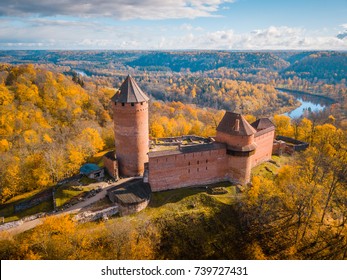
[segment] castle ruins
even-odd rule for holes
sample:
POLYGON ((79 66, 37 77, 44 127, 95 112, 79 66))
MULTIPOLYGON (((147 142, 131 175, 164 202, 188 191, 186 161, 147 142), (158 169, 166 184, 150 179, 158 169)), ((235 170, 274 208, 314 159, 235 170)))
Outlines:
POLYGON ((197 143, 183 145, 179 142, 175 149, 150 150, 149 128, 148 121, 148 106, 149 98, 139 87, 132 77, 128 76, 112 99, 116 153, 109 152, 104 158, 105 167, 110 175, 116 178, 120 175, 125 177, 142 176, 149 184, 153 192, 190 186, 208 184, 223 181, 227 181, 244 184, 250 181, 251 169, 261 163, 271 159, 275 129, 273 124, 268 118, 261 118, 251 124, 240 114, 227 111, 218 126, 216 136, 197 143))

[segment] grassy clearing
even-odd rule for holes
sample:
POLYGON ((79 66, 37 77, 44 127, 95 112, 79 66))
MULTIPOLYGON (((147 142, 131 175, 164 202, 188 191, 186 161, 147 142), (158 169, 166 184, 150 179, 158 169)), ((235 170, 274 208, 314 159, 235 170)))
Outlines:
POLYGON ((36 190, 19 195, 14 197, 7 201, 6 202, 4 205, 10 204, 12 203, 16 203, 32 197, 33 196, 42 191, 41 189, 37 190, 36 190))
POLYGON ((5 222, 10 222, 18 220, 27 216, 28 216, 43 212, 49 212, 53 210, 53 201, 51 200, 47 200, 35 206, 17 213, 14 213, 14 204, 11 205, 0 211, 0 216, 6 217, 5 218, 5 222))
MULTIPOLYGON (((239 241, 241 237, 238 224, 238 219, 233 207, 236 193, 235 187, 228 182, 223 182, 217 184, 209 185, 210 188, 217 187, 223 187, 227 192, 224 194, 212 195, 207 192, 206 186, 202 187, 192 187, 153 193, 150 204, 146 209, 138 213, 132 215, 108 220, 104 225, 109 228, 121 228, 125 225, 129 227, 136 228, 146 225, 145 227, 154 226, 160 232, 160 243, 157 254, 157 259, 188 259, 201 258, 206 259, 210 258, 217 259, 239 259, 243 258, 241 246, 239 241)), ((82 225, 85 227, 90 227, 90 230, 95 230, 89 225, 82 225)))
POLYGON ((83 176, 79 181, 81 184, 85 186, 90 184, 98 182, 96 179, 92 179, 85 176, 83 176))
POLYGON ((59 207, 60 207, 72 200, 74 198, 82 194, 83 193, 88 191, 91 190, 90 188, 86 187, 72 188, 74 187, 64 187, 64 186, 58 188, 55 193, 56 202, 56 206, 59 207))
POLYGON ((52 199, 50 199, 39 204, 35 206, 17 213, 14 212, 14 207, 16 204, 30 199, 37 194, 43 191, 41 190, 36 190, 27 193, 16 196, 12 198, 8 201, 5 204, 1 205, 0 213, 0 217, 5 217, 5 222, 9 222, 18 220, 24 217, 36 214, 42 212, 48 212, 53 210, 53 203, 52 199))
POLYGON ((265 162, 259 165, 252 169, 252 176, 255 176, 264 177, 272 180, 277 174, 279 169, 284 165, 288 164, 292 159, 292 157, 287 155, 284 155, 280 156, 272 156, 272 161, 274 162, 265 162))
POLYGON ((33 207, 17 213, 15 215, 12 211, 12 214, 9 216, 5 218, 5 222, 9 222, 18 220, 23 218, 27 216, 33 215, 39 213, 45 212, 49 212, 53 210, 53 201, 51 200, 47 200, 33 207))

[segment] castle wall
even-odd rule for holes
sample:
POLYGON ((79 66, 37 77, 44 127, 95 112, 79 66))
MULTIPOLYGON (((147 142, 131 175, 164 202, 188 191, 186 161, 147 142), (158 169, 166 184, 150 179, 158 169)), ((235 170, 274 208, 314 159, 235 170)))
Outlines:
POLYGON ((229 156, 229 179, 230 181, 239 183, 244 184, 248 183, 250 181, 252 164, 252 155, 248 155, 250 156, 229 156))
POLYGON ((116 154, 119 166, 119 173, 123 176, 138 176, 143 174, 144 170, 144 163, 148 162, 149 141, 148 114, 148 102, 142 102, 140 103, 113 103, 115 140, 116 154))
POLYGON ((115 179, 117 179, 119 178, 118 173, 118 166, 117 161, 114 157, 110 157, 104 156, 103 159, 104 166, 106 169, 109 175, 115 179))
POLYGON ((267 161, 271 159, 273 146, 274 138, 274 133, 275 133, 274 129, 264 133, 257 133, 254 139, 254 140, 257 145, 257 149, 256 147, 255 153, 252 158, 252 167, 254 167, 258 165, 263 162, 267 161))
POLYGON ((185 153, 151 157, 150 155, 148 169, 149 167, 149 183, 153 192, 179 188, 189 186, 208 184, 214 182, 223 181, 228 179, 228 161, 225 148, 218 149, 199 152, 185 153))

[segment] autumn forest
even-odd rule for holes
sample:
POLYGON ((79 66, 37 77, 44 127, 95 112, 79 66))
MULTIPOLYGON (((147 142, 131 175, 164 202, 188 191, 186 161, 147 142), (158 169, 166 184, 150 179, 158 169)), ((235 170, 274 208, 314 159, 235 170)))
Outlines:
POLYGON ((130 219, 124 217, 102 222, 77 225, 68 216, 47 218, 41 226, 14 236, 9 236, 1 232, 0 247, 0 259, 347 259, 347 97, 346 76, 347 54, 343 52, 224 52, 220 51, 186 52, 37 51, 0 51, 0 210, 5 209, 9 202, 19 196, 52 188, 65 178, 78 174, 79 168, 96 154, 114 148, 114 140, 112 115, 109 101, 128 73, 134 77, 140 86, 151 98, 149 113, 151 139, 183 135, 215 136, 217 124, 226 110, 242 113, 250 123, 260 117, 269 117, 276 126, 276 134, 289 137, 309 143, 309 148, 305 151, 274 158, 273 163, 253 172, 251 183, 239 190, 231 201, 220 200, 197 189, 188 189, 189 196, 173 192, 165 204, 161 194, 156 194, 149 208, 130 219), (306 111, 300 118, 291 118, 285 114, 299 106, 300 102, 286 90, 294 90, 330 99, 333 104, 318 112, 306 111))

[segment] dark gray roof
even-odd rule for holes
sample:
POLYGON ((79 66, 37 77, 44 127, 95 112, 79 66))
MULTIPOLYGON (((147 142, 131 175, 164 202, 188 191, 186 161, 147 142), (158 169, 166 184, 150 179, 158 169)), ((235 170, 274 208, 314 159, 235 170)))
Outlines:
POLYGON ((163 156, 176 155, 188 153, 200 152, 205 151, 222 149, 226 149, 226 145, 223 143, 212 142, 214 143, 200 144, 185 146, 181 146, 180 149, 171 150, 155 151, 149 152, 148 155, 151 158, 159 157, 163 156))
POLYGON ((217 128, 217 131, 223 132, 231 135, 248 136, 252 135, 256 133, 256 131, 246 120, 241 114, 230 112, 226 112, 224 116, 219 124, 217 128), (239 128, 237 130, 237 121, 238 123, 239 128))
POLYGON ((116 186, 108 190, 107 192, 110 197, 110 195, 114 196, 116 201, 121 204, 126 205, 137 204, 149 199, 151 194, 151 190, 149 184, 143 182, 143 179, 134 179, 132 180, 124 183, 118 186, 116 186))
POLYGON ((260 130, 266 129, 272 127, 274 127, 274 124, 269 120, 271 119, 265 118, 261 118, 257 120, 251 124, 255 129, 259 131, 260 130))
POLYGON ((133 78, 129 75, 128 75, 117 92, 116 93, 111 99, 113 102, 128 103, 136 103, 145 102, 149 100, 149 97, 142 91, 133 78))

